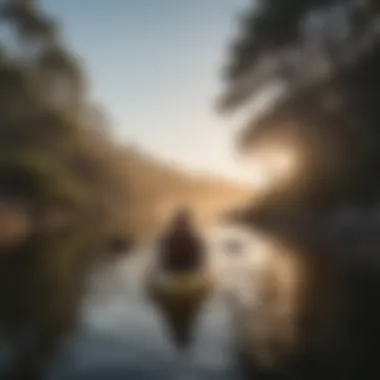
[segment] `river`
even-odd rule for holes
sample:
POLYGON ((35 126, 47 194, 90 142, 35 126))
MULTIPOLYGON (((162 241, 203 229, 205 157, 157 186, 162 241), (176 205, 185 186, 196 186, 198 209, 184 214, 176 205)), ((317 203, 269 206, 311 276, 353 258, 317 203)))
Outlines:
POLYGON ((176 352, 167 338, 165 327, 156 311, 143 294, 143 269, 148 257, 154 253, 154 244, 148 244, 133 253, 130 259, 122 259, 114 270, 108 270, 95 277, 85 304, 83 316, 83 327, 79 334, 70 341, 61 361, 56 365, 52 379, 57 380, 91 380, 103 379, 112 380, 152 380, 158 378, 176 380, 186 379, 209 380, 238 380, 240 376, 233 359, 233 342, 230 311, 225 302, 224 292, 231 287, 247 268, 247 264, 252 253, 253 236, 238 230, 215 229, 206 235, 209 257, 222 273, 222 281, 218 290, 211 297, 203 312, 194 339, 194 344, 190 351, 185 353, 176 352), (236 256, 223 253, 222 242, 227 236, 237 238, 242 242, 244 249, 242 253, 236 256))

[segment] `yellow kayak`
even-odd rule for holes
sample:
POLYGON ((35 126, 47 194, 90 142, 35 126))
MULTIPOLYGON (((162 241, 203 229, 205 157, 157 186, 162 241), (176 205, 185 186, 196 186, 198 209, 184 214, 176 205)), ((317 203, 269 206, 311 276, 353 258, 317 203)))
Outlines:
POLYGON ((211 293, 212 285, 212 280, 206 271, 197 271, 192 273, 186 274, 167 273, 153 270, 148 277, 146 293, 150 299, 158 308, 166 324, 171 337, 177 348, 185 349, 191 343, 194 327, 203 305, 211 293))
POLYGON ((217 284, 218 273, 208 265, 204 266, 198 270, 186 273, 171 272, 162 270, 153 263, 146 268, 145 281, 145 295, 149 300, 157 309, 162 317, 167 329, 171 340, 178 349, 187 349, 192 342, 195 327, 198 319, 202 314, 202 309, 210 296, 212 295, 217 284))
POLYGON ((203 288, 211 286, 211 279, 202 271, 196 271, 198 272, 187 274, 161 273, 152 273, 150 284, 153 287, 163 292, 167 293, 178 294, 191 293, 195 291, 198 291, 203 288))

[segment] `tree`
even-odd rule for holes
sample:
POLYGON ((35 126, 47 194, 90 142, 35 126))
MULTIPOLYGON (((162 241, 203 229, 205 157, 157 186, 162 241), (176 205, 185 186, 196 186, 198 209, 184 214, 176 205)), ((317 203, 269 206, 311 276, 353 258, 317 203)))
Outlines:
MULTIPOLYGON (((378 27, 380 2, 376 0, 361 1, 351 0, 263 0, 256 2, 244 21, 241 34, 232 50, 231 59, 226 71, 226 90, 220 105, 222 110, 232 112, 240 109, 259 95, 262 89, 275 82, 281 90, 270 106, 248 122, 242 138, 245 148, 254 150, 274 139, 294 138, 306 148, 305 161, 310 161, 298 182, 284 192, 280 188, 243 215, 232 217, 247 220, 248 224, 257 226, 280 246, 274 260, 266 266, 268 278, 259 285, 271 295, 254 310, 242 315, 249 325, 255 320, 267 325, 265 330, 270 332, 267 339, 261 336, 262 328, 250 329, 252 333, 242 330, 245 350, 242 360, 248 365, 252 378, 324 379, 332 374, 335 378, 369 379, 380 372, 377 355, 380 339, 378 323, 380 312, 377 301, 379 290, 378 244, 373 244, 369 250, 365 248, 376 233, 368 233, 363 239, 357 225, 348 232, 342 228, 332 228, 329 210, 342 211, 341 203, 373 202, 379 196, 380 130, 379 96, 380 92, 380 49, 378 27), (285 276, 295 287, 287 292, 281 284, 285 276), (305 211, 311 223, 305 223, 298 210, 305 211), (277 212, 280 205, 287 206, 288 215, 277 212), (293 305, 281 303, 286 299, 295 299, 299 296, 293 305), (279 264, 289 259, 289 266, 279 264), (279 304, 284 313, 277 314, 279 304), (286 336, 292 330, 294 335, 286 336)), ((367 229, 367 221, 360 220, 361 228, 367 229)))
MULTIPOLYGON (((335 179, 326 191, 342 195, 342 191, 351 192, 350 196, 362 199, 375 196, 378 192, 377 174, 380 161, 379 150, 380 139, 378 101, 380 90, 378 83, 379 76, 380 50, 378 35, 378 19, 380 8, 379 1, 293 0, 284 2, 279 0, 263 0, 255 2, 241 23, 240 35, 232 46, 229 63, 225 71, 226 90, 219 105, 222 112, 236 112, 249 102, 254 102, 269 85, 276 84, 278 89, 273 96, 274 102, 260 114, 256 113, 248 123, 241 138, 244 148, 254 149, 268 136, 283 134, 298 134, 315 154, 308 172, 318 173, 314 177, 327 177, 326 159, 316 165, 323 155, 328 156, 329 176, 335 179)), ((317 184, 310 179, 310 186, 306 193, 317 184)))
POLYGON ((0 241, 2 253, 0 275, 0 330, 16 350, 10 366, 15 379, 41 379, 67 334, 72 332, 79 320, 79 313, 87 276, 94 265, 103 260, 108 238, 120 228, 121 210, 127 212, 127 182, 118 169, 120 148, 109 135, 104 125, 100 134, 98 120, 89 116, 89 110, 93 108, 89 98, 82 65, 61 39, 57 22, 45 14, 34 0, 3 0, 0 6, 0 23, 8 28, 9 35, 0 44, 0 200, 8 206, 2 209, 1 223, 14 212, 19 214, 11 218, 13 224, 17 222, 22 226, 28 221, 31 232, 18 241, 6 246, 0 241), (20 213, 26 214, 24 219, 20 218, 20 213))
POLYGON ((259 89, 274 77, 285 80, 288 84, 294 86, 300 80, 309 82, 316 79, 314 71, 310 64, 318 66, 324 61, 328 61, 337 69, 348 60, 351 61, 350 55, 357 57, 365 47, 374 48, 367 39, 372 38, 372 43, 376 35, 376 19, 380 8, 377 0, 364 1, 336 0, 292 0, 285 3, 278 0, 262 0, 254 2, 251 9, 241 23, 241 33, 231 48, 231 59, 225 71, 225 78, 228 86, 226 95, 223 100, 222 105, 225 110, 232 110, 238 107, 259 89), (319 62, 313 62, 316 57, 319 62), (267 66, 264 72, 263 65, 267 66), (262 85, 258 86, 260 81, 262 85))

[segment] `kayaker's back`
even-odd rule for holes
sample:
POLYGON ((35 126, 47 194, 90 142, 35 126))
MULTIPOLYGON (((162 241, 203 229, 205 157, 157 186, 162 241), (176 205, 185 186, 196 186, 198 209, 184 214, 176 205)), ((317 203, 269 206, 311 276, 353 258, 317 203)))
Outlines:
POLYGON ((197 233, 192 225, 190 215, 184 212, 179 214, 174 221, 173 225, 168 234, 164 236, 159 246, 159 263, 162 269, 166 271, 177 272, 187 272, 196 270, 202 267, 203 263, 203 259, 205 254, 204 249, 204 245, 201 238, 197 233))

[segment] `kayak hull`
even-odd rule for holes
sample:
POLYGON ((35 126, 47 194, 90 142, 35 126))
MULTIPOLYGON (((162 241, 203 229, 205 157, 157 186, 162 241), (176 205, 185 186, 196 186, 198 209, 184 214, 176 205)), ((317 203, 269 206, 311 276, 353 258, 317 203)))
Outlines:
POLYGON ((197 320, 202 308, 208 297, 212 293, 213 285, 212 279, 206 273, 198 271, 190 274, 178 274, 160 273, 153 271, 148 278, 146 291, 149 298, 157 307, 160 311, 169 333, 173 342, 178 349, 186 349, 191 345, 197 320))

